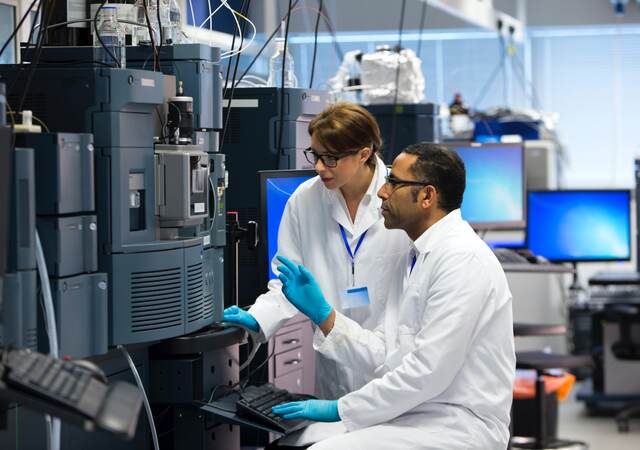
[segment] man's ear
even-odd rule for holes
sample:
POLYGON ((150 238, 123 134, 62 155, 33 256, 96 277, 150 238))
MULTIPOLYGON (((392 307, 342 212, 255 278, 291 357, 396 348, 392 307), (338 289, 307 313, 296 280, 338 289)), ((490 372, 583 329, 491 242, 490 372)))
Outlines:
POLYGON ((420 193, 421 203, 423 208, 428 208, 434 205, 437 201, 437 192, 434 186, 428 185, 422 189, 420 193))

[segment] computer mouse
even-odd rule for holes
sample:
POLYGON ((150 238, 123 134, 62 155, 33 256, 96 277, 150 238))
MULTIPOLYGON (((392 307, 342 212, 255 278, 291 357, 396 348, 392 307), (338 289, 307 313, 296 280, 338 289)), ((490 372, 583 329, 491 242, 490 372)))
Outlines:
POLYGON ((108 380, 104 373, 96 364, 92 362, 87 360, 80 359, 78 360, 72 360, 73 364, 82 368, 89 372, 93 377, 98 379, 108 385, 108 380))

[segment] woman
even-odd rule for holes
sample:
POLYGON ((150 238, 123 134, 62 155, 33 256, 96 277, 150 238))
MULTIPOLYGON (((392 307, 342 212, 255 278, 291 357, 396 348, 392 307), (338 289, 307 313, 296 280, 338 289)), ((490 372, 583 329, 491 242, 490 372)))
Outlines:
MULTIPOLYGON (((372 115, 364 108, 353 103, 343 102, 328 107, 311 121, 308 127, 312 145, 304 153, 319 175, 302 184, 293 194, 286 205, 279 228, 277 254, 303 265, 311 271, 332 306, 367 329, 372 329, 379 323, 388 291, 391 261, 398 255, 405 255, 409 250, 409 239, 403 231, 385 229, 380 212, 381 200, 375 195, 384 182, 387 171, 383 162, 377 155, 382 144, 379 127, 372 115)), ((224 321, 240 323, 260 333, 266 341, 283 325, 299 311, 282 295, 280 279, 269 281, 267 293, 260 295, 248 312, 233 306, 224 311, 224 321)), ((336 399, 363 386, 373 378, 374 374, 355 372, 316 353, 316 395, 324 399, 336 399)))

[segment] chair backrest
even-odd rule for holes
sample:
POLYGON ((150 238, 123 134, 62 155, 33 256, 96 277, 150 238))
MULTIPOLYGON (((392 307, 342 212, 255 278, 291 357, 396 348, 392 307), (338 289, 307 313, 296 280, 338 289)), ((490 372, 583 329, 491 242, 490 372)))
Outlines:
POLYGON ((611 349, 616 358, 624 360, 640 360, 640 340, 633 340, 632 327, 635 323, 640 326, 640 305, 618 304, 605 305, 604 318, 608 321, 617 323, 619 328, 619 340, 613 343, 611 349))

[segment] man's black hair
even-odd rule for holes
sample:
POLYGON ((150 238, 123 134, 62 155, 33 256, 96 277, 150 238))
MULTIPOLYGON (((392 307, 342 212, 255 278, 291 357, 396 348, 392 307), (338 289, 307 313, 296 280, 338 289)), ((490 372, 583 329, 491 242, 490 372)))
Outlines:
POLYGON ((439 196, 439 208, 449 212, 461 207, 466 183, 466 179, 464 162, 456 152, 443 145, 424 142, 423 143, 413 144, 404 149, 403 153, 417 156, 417 160, 411 165, 410 170, 417 180, 427 181, 437 189, 439 196))

